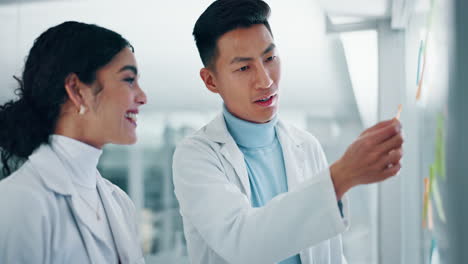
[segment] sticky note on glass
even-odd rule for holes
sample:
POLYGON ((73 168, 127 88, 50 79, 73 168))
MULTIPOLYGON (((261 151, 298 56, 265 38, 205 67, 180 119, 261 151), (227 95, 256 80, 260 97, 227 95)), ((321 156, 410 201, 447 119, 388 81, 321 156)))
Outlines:
POLYGON ((446 223, 446 219, 445 212, 442 201, 439 188, 437 179, 434 178, 434 179, 431 184, 432 186, 432 196, 434 200, 437 212, 440 219, 443 223, 446 223))
POLYGON ((416 99, 418 102, 421 98, 423 84, 424 76, 426 65, 426 53, 424 50, 422 57, 422 68, 420 76, 419 74, 418 77, 419 81, 417 87, 416 99))
POLYGON ((397 113, 396 113, 395 117, 398 121, 400 118, 401 113, 402 111, 402 105, 401 103, 398 107, 397 113))
POLYGON ((418 54, 418 61, 417 72, 416 81, 416 85, 419 85, 420 80, 421 68, 422 62, 421 64, 422 57, 424 46, 424 40, 421 40, 418 54))
POLYGON ((437 117, 437 125, 435 151, 435 158, 436 174, 445 180, 445 147, 444 133, 445 129, 444 124, 444 118, 443 116, 440 112, 437 117))
POLYGON ((429 230, 433 230, 434 225, 433 216, 433 208, 431 200, 429 198, 428 203, 428 207, 427 214, 428 220, 427 218, 428 228, 429 230))
POLYGON ((428 191, 428 195, 431 195, 432 193, 433 183, 435 180, 436 171, 436 167, 435 164, 432 164, 429 169, 429 182, 428 191))
POLYGON ((427 226, 429 200, 429 195, 430 183, 428 178, 424 178, 424 187, 423 206, 423 213, 422 218, 423 222, 422 224, 425 229, 427 226))

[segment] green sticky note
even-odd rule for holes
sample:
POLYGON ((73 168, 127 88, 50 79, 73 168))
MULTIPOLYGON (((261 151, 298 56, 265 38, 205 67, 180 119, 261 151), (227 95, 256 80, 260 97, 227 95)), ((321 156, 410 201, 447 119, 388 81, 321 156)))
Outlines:
POLYGON ((436 207, 437 212, 439 217, 443 223, 446 223, 445 211, 443 205, 439 189, 437 179, 434 178, 433 182, 432 180, 431 182, 432 188, 431 186, 432 193, 432 197, 434 200, 436 207))
POLYGON ((441 178, 445 180, 446 179, 445 166, 445 152, 444 131, 445 131, 444 126, 444 118, 442 114, 438 112, 437 119, 436 141, 435 146, 435 163, 434 161, 436 175, 441 177, 441 178))
POLYGON ((445 157, 446 157, 445 152, 445 144, 442 144, 441 153, 441 157, 439 163, 439 174, 443 180, 446 180, 446 174, 445 157))
POLYGON ((435 164, 432 164, 430 167, 429 172, 430 174, 429 179, 429 183, 428 194, 430 197, 432 190, 432 184, 435 180, 436 171, 436 167, 435 164))
POLYGON ((434 171, 434 175, 440 176, 439 175, 441 174, 439 174, 441 163, 440 157, 439 159, 437 156, 438 156, 436 152, 436 157, 436 158, 434 162, 431 166, 432 167, 434 171))

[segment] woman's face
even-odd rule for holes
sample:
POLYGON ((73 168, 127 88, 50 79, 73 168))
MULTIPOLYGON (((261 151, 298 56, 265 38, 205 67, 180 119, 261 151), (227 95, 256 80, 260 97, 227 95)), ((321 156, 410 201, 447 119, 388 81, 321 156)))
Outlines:
POLYGON ((137 120, 137 116, 141 105, 145 104, 147 100, 146 95, 140 87, 138 81, 138 74, 136 61, 133 53, 129 48, 125 48, 114 57, 110 63, 100 69, 96 73, 96 81, 92 84, 85 97, 86 104, 88 109, 83 116, 87 121, 85 136, 92 145, 99 147, 109 143, 118 144, 132 144, 136 142, 137 138, 136 134, 137 120))

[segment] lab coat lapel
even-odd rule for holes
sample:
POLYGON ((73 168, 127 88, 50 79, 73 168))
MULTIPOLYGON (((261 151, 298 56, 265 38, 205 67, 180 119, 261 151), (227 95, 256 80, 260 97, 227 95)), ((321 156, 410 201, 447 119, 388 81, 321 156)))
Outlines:
POLYGON ((133 240, 131 229, 130 231, 129 226, 125 221, 126 217, 120 206, 119 206, 114 198, 114 192, 104 181, 99 174, 97 182, 98 191, 101 195, 101 197, 106 215, 108 220, 120 261, 122 263, 132 263, 129 261, 136 259, 136 256, 131 255, 139 251, 140 250, 136 247, 140 246, 133 240))
MULTIPOLYGON (((83 197, 82 199, 77 192, 74 196, 73 194, 69 199, 72 208, 76 217, 82 225, 86 227, 90 231, 93 236, 102 241, 105 241, 105 239, 96 221, 97 216, 95 211, 91 211, 90 207, 83 201, 83 197)), ((101 221, 105 221, 103 215, 100 215, 101 221)))
POLYGON ((305 156, 305 152, 304 152, 301 140, 295 137, 289 129, 280 121, 276 127, 276 131, 283 153, 284 163, 285 167, 288 186, 288 191, 295 189, 304 179, 303 170, 304 172, 305 156))
POLYGON ((220 152, 224 157, 231 165, 234 169, 242 185, 243 190, 246 195, 250 200, 251 194, 250 185, 248 173, 247 171, 243 154, 240 150, 236 143, 233 141, 227 143, 223 145, 220 152))
MULTIPOLYGON (((288 191, 294 190, 296 188, 306 179, 304 175, 306 160, 306 153, 304 149, 304 139, 290 128, 286 126, 283 122, 279 121, 276 130, 283 152, 288 185, 288 191)), ((299 254, 302 263, 315 263, 316 257, 313 253, 312 255, 310 249, 304 249, 299 254)))
POLYGON ((46 187, 58 194, 64 196, 68 204, 72 214, 76 221, 77 227, 80 233, 91 263, 95 254, 88 241, 91 237, 86 234, 85 229, 89 230, 90 233, 99 239, 103 240, 103 238, 97 230, 97 226, 93 225, 93 221, 89 221, 91 217, 96 217, 95 213, 89 213, 90 209, 80 197, 75 188, 71 178, 74 176, 71 171, 49 145, 44 144, 30 156, 29 160, 38 172, 41 179, 46 187))
POLYGON ((250 200, 251 195, 250 184, 243 153, 242 153, 232 137, 229 132, 226 125, 224 117, 221 113, 213 121, 207 125, 206 132, 207 136, 212 140, 220 144, 221 145, 220 150, 221 155, 228 161, 233 168, 242 186, 241 186, 244 192, 250 200))
POLYGON ((67 196, 66 200, 72 213, 74 218, 85 248, 89 257, 90 263, 94 263, 93 259, 97 259, 96 254, 96 248, 92 247, 90 241, 93 235, 99 237, 95 231, 95 227, 89 223, 88 219, 82 211, 90 209, 86 208, 82 201, 80 202, 76 201, 76 196, 67 196))

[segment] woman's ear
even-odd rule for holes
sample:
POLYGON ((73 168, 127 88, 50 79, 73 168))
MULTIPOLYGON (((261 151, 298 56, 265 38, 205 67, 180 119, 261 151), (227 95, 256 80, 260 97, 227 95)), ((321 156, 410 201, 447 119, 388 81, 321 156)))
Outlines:
POLYGON ((77 75, 74 73, 70 73, 66 78, 64 83, 65 89, 69 98, 72 103, 76 108, 78 113, 82 115, 85 113, 88 108, 85 98, 85 94, 84 90, 86 87, 79 79, 77 75))
POLYGON ((200 76, 203 81, 205 85, 208 89, 209 90, 214 93, 219 93, 218 87, 217 87, 216 83, 216 79, 213 72, 210 69, 206 68, 202 68, 200 71, 200 76))

